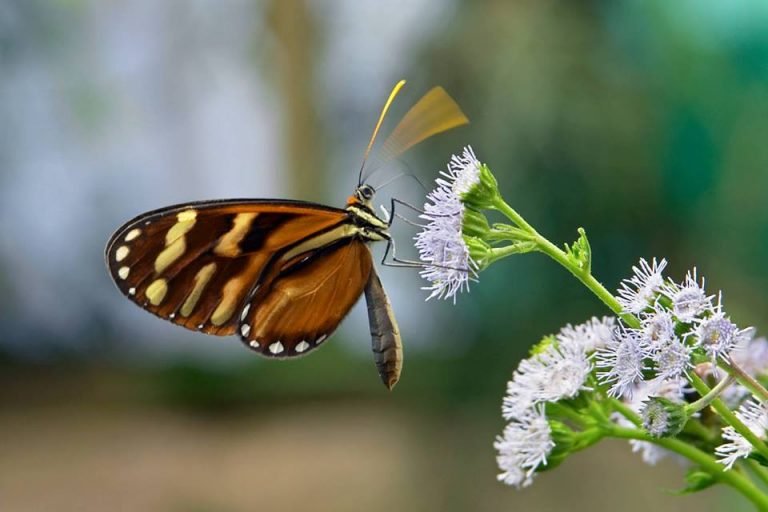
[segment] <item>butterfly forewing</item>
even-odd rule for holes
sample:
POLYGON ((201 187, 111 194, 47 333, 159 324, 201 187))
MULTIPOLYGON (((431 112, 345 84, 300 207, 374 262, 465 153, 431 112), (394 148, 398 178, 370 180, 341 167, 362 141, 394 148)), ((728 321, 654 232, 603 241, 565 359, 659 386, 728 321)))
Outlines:
POLYGON ((345 224, 348 216, 344 210, 304 202, 261 200, 229 200, 225 201, 190 203, 166 208, 142 215, 128 222, 114 234, 107 247, 106 256, 111 275, 122 292, 140 306, 158 316, 188 328, 218 335, 228 335, 237 332, 242 310, 271 261, 304 241, 345 224))
POLYGON ((273 262, 245 310, 240 327, 240 338, 253 349, 268 357, 287 357, 303 355, 317 347, 334 332, 340 323, 360 297, 371 273, 372 259, 370 251, 364 242, 356 238, 341 238, 335 243, 293 255, 287 253, 273 262))

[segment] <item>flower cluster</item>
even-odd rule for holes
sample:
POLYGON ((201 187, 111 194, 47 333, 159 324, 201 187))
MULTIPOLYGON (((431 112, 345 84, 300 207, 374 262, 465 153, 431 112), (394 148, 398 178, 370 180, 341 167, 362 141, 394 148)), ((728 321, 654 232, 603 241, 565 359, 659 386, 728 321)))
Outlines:
MULTIPOLYGON (((632 317, 594 319, 580 325, 567 325, 557 335, 548 337, 535 347, 531 356, 521 361, 508 384, 501 415, 510 423, 495 443, 501 482, 518 487, 529 486, 535 473, 546 468, 552 454, 560 449, 552 432, 552 424, 574 427, 573 435, 589 431, 577 420, 587 409, 584 403, 597 402, 617 427, 632 429, 641 427, 651 439, 676 436, 691 418, 699 415, 688 404, 696 395, 691 383, 692 371, 716 385, 721 376, 715 373, 718 361, 741 363, 744 371, 755 377, 768 371, 768 340, 754 338, 754 329, 741 329, 732 322, 723 308, 721 296, 708 295, 694 268, 680 283, 664 278, 665 260, 641 261, 633 269, 633 275, 622 283, 618 294, 621 305, 632 317), (625 318, 638 320, 630 326, 625 318)), ((750 394, 742 385, 732 384, 718 391, 734 409, 741 405, 736 415, 761 439, 768 437, 768 408, 754 402, 743 402, 750 394)), ((737 460, 752 453, 754 446, 730 426, 722 429, 723 445, 711 448, 727 469, 737 460)), ((630 441, 633 451, 639 452, 646 463, 653 464, 672 453, 652 441, 639 438, 630 441)))
POLYGON ((630 327, 622 324, 609 344, 595 353, 599 382, 608 386, 608 395, 620 398, 630 398, 638 386, 662 387, 685 378, 695 365, 705 359, 715 363, 719 357, 727 361, 737 346, 750 342, 754 329, 739 329, 726 314, 720 297, 715 305, 714 296, 706 294, 703 279, 699 282, 695 268, 689 272, 681 284, 670 279, 665 280, 662 274, 667 264, 666 260, 648 262, 643 259, 633 270, 633 276, 623 282, 619 294, 619 300, 626 312, 634 314, 640 321, 640 327, 630 327))
POLYGON ((606 343, 614 324, 613 318, 593 319, 583 324, 564 327, 556 336, 545 338, 535 347, 532 356, 522 360, 508 385, 502 408, 503 416, 509 423, 494 445, 498 452, 497 461, 502 472, 498 478, 506 484, 521 487, 529 485, 535 472, 547 463, 547 458, 555 446, 546 417, 546 405, 576 398, 583 391, 591 391, 588 383, 593 367, 589 354, 595 347, 602 346, 606 343))
POLYGON ((699 491, 717 482, 732 486, 762 510, 768 510, 768 496, 750 481, 750 472, 767 484, 768 475, 764 470, 741 472, 742 458, 765 464, 768 451, 768 340, 755 337, 754 328, 740 329, 724 310, 721 294, 708 294, 703 280, 694 268, 679 282, 664 276, 667 260, 640 260, 613 296, 592 274, 593 249, 582 227, 576 241, 561 248, 547 240, 501 197, 496 181, 487 166, 479 162, 469 147, 459 156, 454 156, 431 192, 422 217, 428 222, 416 239, 431 297, 454 298, 489 265, 514 254, 541 252, 566 269, 616 314, 615 318, 593 319, 581 325, 566 325, 556 335, 545 337, 519 365, 507 386, 501 412, 507 425, 495 441, 500 482, 519 488, 529 486, 537 473, 556 467, 570 455, 609 437, 629 440, 632 449, 651 465, 670 455, 689 465, 684 493, 699 491), (486 214, 505 216, 507 222, 490 223, 486 214))
POLYGON ((474 272, 475 266, 462 231, 466 208, 463 197, 480 183, 480 172, 481 164, 470 147, 466 147, 461 156, 453 155, 449 163, 447 172, 441 172, 442 177, 436 180, 437 187, 427 195, 427 202, 420 217, 428 222, 415 238, 415 245, 419 252, 419 256, 425 267, 419 274, 431 284, 423 289, 430 291, 427 300, 434 298, 456 298, 456 294, 469 288, 469 281, 474 272))

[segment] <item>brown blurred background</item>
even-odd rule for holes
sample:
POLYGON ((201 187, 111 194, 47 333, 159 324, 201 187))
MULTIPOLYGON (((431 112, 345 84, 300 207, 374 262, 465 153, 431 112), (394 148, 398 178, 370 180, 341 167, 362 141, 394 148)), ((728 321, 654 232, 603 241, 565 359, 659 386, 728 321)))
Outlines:
MULTIPOLYGON (((238 341, 189 333, 142 312, 117 294, 104 268, 102 250, 113 228, 140 212, 177 202, 226 197, 289 197, 341 205, 353 188, 362 152, 383 99, 398 78, 409 79, 391 120, 431 86, 440 83, 459 101, 473 124, 412 150, 399 164, 429 186, 452 153, 469 143, 497 174, 505 197, 532 223, 557 243, 573 240, 578 226, 586 227, 595 253, 594 272, 612 289, 639 257, 668 257, 674 277, 696 264, 711 290, 725 289, 724 302, 736 322, 766 331, 768 143, 768 4, 761 1, 488 1, 186 1, 6 0, 0 3, 0 421, 0 511, 57 511, 460 510, 750 510, 736 495, 723 488, 684 498, 667 492, 681 487, 683 470, 671 460, 649 469, 623 442, 606 443, 577 455, 521 492, 497 484, 492 440, 503 428, 499 407, 506 380, 532 343, 563 325, 607 312, 581 285, 540 255, 516 257, 491 268, 457 304, 425 302, 418 275, 402 268, 381 270, 407 345, 403 378, 393 393, 385 392, 372 365, 364 311, 356 309, 327 348, 299 361, 266 363, 243 349, 238 341)), ((420 205, 425 190, 405 177, 379 197, 394 194, 420 205)), ((405 241, 413 234, 402 224, 394 228, 405 241)))

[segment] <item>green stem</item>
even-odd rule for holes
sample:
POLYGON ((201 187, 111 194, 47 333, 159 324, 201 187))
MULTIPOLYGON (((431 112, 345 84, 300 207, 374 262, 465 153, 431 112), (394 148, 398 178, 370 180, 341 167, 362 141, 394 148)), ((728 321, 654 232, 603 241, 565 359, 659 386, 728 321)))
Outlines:
MULTIPOLYGON (((732 412, 721 399, 717 398, 711 401, 712 408, 718 413, 729 426, 731 426, 743 437, 764 457, 768 458, 768 448, 764 442, 732 412)), ((691 382, 696 390, 700 395, 705 396, 711 391, 706 383, 695 373, 691 371, 691 382)))
POLYGON ((689 416, 703 409, 708 406, 730 385, 736 380, 732 375, 729 375, 723 379, 713 388, 699 399, 690 404, 686 408, 686 412, 689 416))
POLYGON ((768 390, 753 377, 744 371, 743 369, 733 362, 728 362, 721 359, 717 365, 721 367, 730 375, 736 378, 740 384, 747 388, 753 395, 761 401, 768 401, 768 390))
POLYGON ((621 414, 628 420, 637 426, 642 426, 642 420, 637 413, 636 413, 629 407, 618 399, 613 398, 610 399, 612 408, 617 411, 621 414))
POLYGON ((684 433, 690 436, 696 437, 705 442, 710 444, 715 442, 717 438, 716 434, 702 424, 701 422, 694 418, 689 418, 683 430, 684 433))
POLYGON ((539 250, 550 257, 566 269, 589 289, 610 309, 630 327, 638 328, 640 324, 636 317, 623 311, 621 306, 614 296, 590 273, 581 268, 574 262, 569 259, 566 253, 542 236, 502 199, 498 198, 494 203, 494 207, 522 229, 530 233, 539 250))
POLYGON ((641 430, 614 426, 606 433, 613 437, 650 442, 676 453, 690 460, 711 474, 715 478, 739 491, 760 510, 768 510, 768 495, 765 494, 746 477, 734 471, 728 471, 711 456, 699 449, 684 442, 671 438, 656 439, 641 430))
POLYGON ((768 485, 768 470, 755 460, 746 460, 745 462, 748 467, 751 471, 764 485, 768 485))
POLYGON ((498 260, 511 255, 529 252, 536 249, 536 246, 532 243, 519 242, 509 245, 490 249, 484 263, 488 265, 498 260))

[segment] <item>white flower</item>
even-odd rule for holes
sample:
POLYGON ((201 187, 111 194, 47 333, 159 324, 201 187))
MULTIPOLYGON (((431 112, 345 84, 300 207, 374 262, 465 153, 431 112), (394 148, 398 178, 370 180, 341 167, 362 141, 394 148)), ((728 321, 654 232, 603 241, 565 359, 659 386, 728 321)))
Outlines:
MULTIPOLYGON (((719 459, 719 462, 725 465, 727 469, 731 469, 734 463, 740 458, 744 458, 748 456, 752 453, 753 447, 747 440, 732 427, 729 426, 722 429, 722 437, 729 441, 715 448, 715 452, 719 459)), ((751 400, 739 408, 735 414, 758 438, 765 441, 768 428, 768 410, 765 405, 751 400)))
POLYGON ((654 363, 656 376, 657 379, 662 380, 675 379, 684 375, 690 369, 694 367, 691 358, 693 349, 684 343, 677 337, 673 338, 658 346, 650 353, 650 357, 654 363))
POLYGON ((439 177, 436 181, 437 187, 427 195, 427 202, 420 217, 427 221, 427 225, 415 237, 415 245, 419 252, 419 259, 426 264, 420 275, 432 284, 423 288, 431 292, 427 299, 436 298, 453 298, 455 303, 457 293, 469 289, 469 282, 476 268, 462 234, 462 228, 465 208, 460 196, 479 182, 479 163, 469 147, 464 150, 462 157, 453 156, 448 166, 448 173, 442 173, 448 180, 439 177))
POLYGON ((522 360, 507 387, 507 395, 503 398, 502 413, 507 420, 525 415, 530 408, 541 402, 552 402, 575 397, 582 390, 589 389, 584 385, 592 369, 592 365, 586 353, 578 345, 551 343, 545 349, 529 358, 522 360))
POLYGON ((644 315, 641 322, 643 339, 650 350, 655 346, 662 346, 673 339, 675 336, 675 326, 673 318, 669 312, 660 308, 652 314, 644 315))
POLYGON ((613 339, 609 341, 605 348, 596 352, 596 367, 605 370, 597 374, 601 383, 610 384, 609 395, 614 397, 631 396, 633 388, 643 380, 644 362, 645 355, 642 345, 635 332, 626 329, 621 332, 617 332, 613 339))
POLYGON ((613 333, 616 326, 616 321, 614 317, 604 317, 600 319, 594 317, 584 323, 574 326, 568 324, 557 334, 557 341, 561 346, 571 344, 579 346, 584 353, 591 353, 598 349, 604 348, 613 337, 613 333))
POLYGON ((714 361, 719 357, 729 360, 730 354, 735 347, 739 344, 741 340, 749 337, 753 330, 749 328, 741 330, 726 316, 719 303, 713 314, 706 318, 695 320, 695 328, 692 334, 695 336, 695 344, 703 348, 714 361))
POLYGON ((680 286, 671 281, 666 284, 662 291, 672 302, 672 312, 679 321, 686 323, 690 323, 708 311, 712 311, 712 300, 715 296, 707 296, 704 287, 704 280, 702 277, 700 285, 697 278, 697 271, 695 267, 693 270, 688 272, 684 281, 680 286))
POLYGON ((474 187, 480 183, 480 172, 481 162, 477 159, 471 146, 466 146, 461 156, 452 155, 451 159, 448 164, 448 172, 441 172, 441 174, 450 180, 453 193, 460 197, 467 193, 474 187))
POLYGON ((654 258, 650 264, 645 259, 641 259, 638 266, 633 266, 633 277, 623 280, 622 286, 618 291, 618 300, 624 311, 635 314, 642 312, 652 304, 664 283, 662 273, 668 262, 664 258, 659 262, 654 258))
POLYGON ((551 429, 547 421, 543 405, 534 409, 528 410, 526 414, 515 419, 506 426, 502 436, 497 437, 493 447, 498 451, 497 462, 501 472, 497 478, 505 484, 519 488, 531 485, 533 475, 537 468, 546 464, 547 458, 555 445, 551 436, 551 429))

